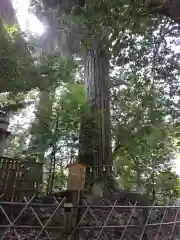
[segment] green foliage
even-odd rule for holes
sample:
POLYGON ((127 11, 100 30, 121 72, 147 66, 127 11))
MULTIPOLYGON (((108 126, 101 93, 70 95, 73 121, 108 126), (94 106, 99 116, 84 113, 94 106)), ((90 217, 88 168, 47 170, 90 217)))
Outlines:
POLYGON ((18 25, 8 26, 10 25, 4 24, 5 31, 6 31, 10 38, 11 37, 13 41, 14 39, 14 37, 19 34, 19 29, 18 25))
POLYGON ((179 176, 175 173, 171 171, 161 172, 157 177, 156 184, 155 188, 156 186, 157 199, 163 203, 169 204, 174 202, 174 200, 178 199, 180 196, 180 180, 179 176))
POLYGON ((1 42, 0 49, 0 66, 1 64, 0 71, 1 74, 0 79, 0 92, 25 92, 28 90, 34 89, 38 86, 42 86, 42 81, 39 74, 37 69, 34 64, 33 59, 24 38, 18 27, 12 26, 7 26, 7 24, 5 28, 2 22, 0 22, 2 28, 1 31, 0 44, 1 42))
MULTIPOLYGON (((116 178, 122 186, 129 189, 146 192, 153 198, 160 202, 165 200, 171 202, 178 198, 180 185, 179 178, 172 170, 172 161, 179 150, 176 145, 179 140, 179 92, 179 50, 172 50, 169 42, 176 43, 176 38, 179 34, 179 30, 164 19, 149 18, 141 16, 143 6, 142 1, 123 1, 115 0, 111 1, 94 1, 87 5, 82 14, 75 16, 65 14, 56 16, 59 25, 65 17, 70 26, 63 25, 69 34, 67 43, 80 42, 83 47, 91 46, 93 36, 101 37, 101 43, 105 48, 109 48, 111 71, 110 80, 112 84, 111 91, 111 121, 112 145, 114 146, 113 159, 116 170, 116 178), (79 30, 77 34, 77 23, 79 30), (177 98, 176 103, 173 98, 177 98)), ((81 74, 81 62, 77 61, 66 59, 59 52, 55 54, 47 54, 40 57, 37 64, 43 83, 40 88, 38 101, 35 101, 35 118, 30 120, 30 125, 23 131, 18 131, 18 127, 12 126, 16 135, 14 139, 14 155, 26 150, 31 154, 41 155, 41 159, 46 163, 47 168, 50 168, 50 155, 54 153, 57 173, 55 180, 57 186, 64 186, 66 179, 64 167, 70 162, 76 161, 78 154, 81 119, 89 118, 86 97, 82 83, 77 83, 77 73, 81 74), (29 139, 31 143, 21 144, 29 139), (23 139, 22 132, 26 133, 23 139)), ((86 125, 86 141, 90 137, 93 127, 87 120, 86 125)), ((26 81, 26 86, 35 86, 33 82, 38 80, 32 76, 30 83, 26 81)), ((22 92, 26 89, 22 84, 22 92)), ((7 83, 15 86, 14 82, 7 83)), ((6 90, 11 89, 4 85, 6 90)), ((79 49, 75 51, 80 55, 79 49)), ((3 101, 7 102, 6 96, 3 101)))
POLYGON ((62 191, 65 186, 66 186, 67 180, 67 175, 65 175, 63 171, 59 171, 61 172, 57 172, 55 176, 54 185, 54 189, 60 191, 61 189, 62 191))
MULTIPOLYGON (((120 184, 131 190, 145 191, 152 197, 154 187, 156 194, 156 198, 160 203, 163 199, 170 198, 172 202, 174 199, 179 197, 179 181, 176 175, 172 174, 172 163, 176 150, 174 140, 177 130, 171 117, 169 120, 165 118, 169 112, 169 106, 162 94, 158 89, 159 85, 154 82, 154 88, 149 87, 152 83, 146 84, 146 92, 143 87, 144 78, 139 76, 139 78, 130 71, 124 78, 124 82, 132 82, 124 87, 111 88, 111 95, 112 117, 111 115, 113 143, 118 148, 114 154, 114 161, 116 168, 116 175, 120 184), (166 183, 169 175, 173 175, 173 181, 166 183)), ((41 91, 39 97, 42 98, 36 105, 36 117, 31 126, 31 134, 34 139, 31 143, 31 147, 35 146, 29 155, 37 155, 43 153, 43 159, 45 156, 45 162, 49 167, 50 159, 49 155, 54 145, 56 149, 56 167, 60 166, 62 172, 60 175, 56 175, 55 180, 57 189, 64 186, 66 180, 64 168, 69 162, 76 161, 79 146, 78 137, 79 139, 80 124, 82 117, 86 117, 88 110, 85 99, 85 94, 83 85, 74 81, 76 77, 76 72, 71 64, 72 71, 68 70, 71 74, 62 73, 61 78, 57 77, 55 69, 49 65, 46 74, 53 77, 52 86, 48 91, 41 91)), ((19 131, 19 148, 16 139, 16 146, 18 152, 21 145, 21 135, 19 131)), ((87 132, 90 132, 91 128, 87 123, 87 132)), ((44 59, 43 66, 45 66, 44 59)))

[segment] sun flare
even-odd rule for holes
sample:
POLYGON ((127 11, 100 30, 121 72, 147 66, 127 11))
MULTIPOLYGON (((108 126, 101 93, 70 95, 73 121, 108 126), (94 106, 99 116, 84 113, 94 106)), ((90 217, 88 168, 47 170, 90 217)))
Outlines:
POLYGON ((18 20, 20 26, 23 31, 29 31, 33 34, 39 36, 43 35, 45 29, 43 25, 37 17, 32 13, 31 13, 28 11, 30 3, 30 0, 12 0, 13 6, 16 12, 16 13, 18 20))

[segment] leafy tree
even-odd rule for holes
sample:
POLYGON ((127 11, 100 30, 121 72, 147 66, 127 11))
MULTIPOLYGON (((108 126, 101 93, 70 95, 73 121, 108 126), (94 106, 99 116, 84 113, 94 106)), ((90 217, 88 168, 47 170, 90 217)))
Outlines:
POLYGON ((175 173, 172 171, 166 171, 162 172, 157 176, 155 188, 156 194, 156 199, 157 199, 159 203, 168 204, 172 204, 178 199, 180 195, 179 188, 179 176, 175 173))
MULTIPOLYGON (((69 30, 71 34, 66 38, 69 45, 72 35, 76 42, 81 42, 81 48, 86 53, 84 58, 81 56, 85 62, 85 89, 88 108, 86 110, 86 116, 82 116, 80 134, 80 148, 79 161, 82 162, 87 161, 88 165, 93 166, 99 165, 99 172, 93 171, 93 179, 107 179, 111 172, 111 168, 107 166, 106 177, 101 165, 112 165, 112 160, 111 153, 110 118, 109 109, 110 81, 108 80, 110 71, 109 64, 111 59, 113 67, 118 65, 121 72, 120 88, 125 82, 126 88, 128 84, 134 84, 135 88, 132 92, 129 87, 126 91, 131 93, 127 98, 128 105, 134 93, 136 97, 139 93, 140 98, 133 101, 132 114, 127 106, 121 113, 121 117, 117 124, 117 102, 113 102, 112 106, 116 105, 114 124, 116 133, 114 137, 116 142, 115 151, 116 153, 119 142, 122 144, 122 138, 125 142, 125 148, 127 144, 131 145, 132 140, 137 144, 141 143, 139 148, 133 154, 134 162, 136 158, 136 164, 142 165, 137 162, 147 150, 147 156, 143 158, 142 162, 151 158, 149 153, 151 148, 155 148, 154 151, 161 151, 150 145, 163 134, 163 128, 165 124, 162 119, 170 113, 169 109, 173 109, 174 104, 170 103, 167 92, 165 92, 167 88, 172 92, 177 86, 167 81, 177 75, 173 69, 173 75, 167 74, 167 62, 170 69, 177 67, 176 62, 171 62, 172 56, 167 55, 168 49, 165 44, 167 32, 169 31, 169 26, 167 22, 162 22, 158 19, 154 18, 151 20, 139 15, 142 5, 136 2, 126 4, 115 1, 111 2, 101 2, 97 4, 93 2, 84 6, 73 8, 74 4, 67 3, 67 5, 60 4, 59 10, 56 5, 51 5, 49 1, 44 1, 45 9, 53 8, 57 8, 56 17, 59 20, 55 23, 50 23, 52 28, 57 24, 61 25, 61 20, 69 19, 70 25, 69 30), (80 30, 80 39, 77 35, 77 25, 80 30), (122 127, 122 120, 125 122, 129 121, 131 122, 122 127), (134 78, 129 78, 131 70, 134 74, 134 78), (127 136, 127 131, 129 136, 127 141, 122 132, 127 136), (159 130, 156 137, 154 136, 158 127, 159 130), (159 109, 159 106, 163 108, 166 104, 165 110, 159 109), (157 28, 151 23, 158 23, 157 28), (161 92, 157 95, 156 87, 161 92), (62 18, 59 14, 65 13, 62 18), (138 123, 143 126, 136 127, 138 123), (73 33, 72 26, 76 29, 73 33), (165 58, 166 64, 162 64, 165 58), (95 59, 97 63, 93 66, 95 59), (140 37, 145 36, 145 40, 140 37), (161 97, 164 101, 159 101, 161 97), (154 108, 150 107, 153 103, 154 108), (119 131, 116 130, 119 125, 119 131), (96 75, 101 72, 100 76, 96 75), (152 80, 150 76, 154 76, 152 80), (116 136, 118 132, 120 136, 116 136), (160 119, 157 122, 156 118, 160 119)), ((119 89, 115 96, 116 98, 123 99, 123 90, 119 89)), ((76 54, 80 55, 79 48, 75 50, 76 54)), ((117 88, 117 79, 115 76, 114 81, 117 88)), ((130 146, 126 153, 130 154, 130 146)), ((112 93, 118 90, 111 89, 112 93)))
POLYGON ((30 48, 25 40, 24 35, 20 30, 17 21, 14 9, 13 8, 11 0, 4 1, 4 0, 0 4, 0 30, 1 34, 0 39, 1 46, 0 47, 0 64, 1 66, 0 71, 1 75, 0 80, 0 93, 7 92, 24 92, 29 91, 38 87, 43 88, 43 84, 44 84, 43 80, 40 75, 38 69, 35 65, 34 60, 31 55, 31 51, 30 48))
MULTIPOLYGON (((85 64, 85 80, 84 80, 88 109, 87 115, 81 119, 80 141, 79 162, 87 163, 89 166, 93 167, 92 174, 93 179, 98 179, 105 183, 108 187, 108 182, 107 180, 111 175, 112 156, 110 126, 110 120, 109 77, 109 53, 110 43, 108 37, 110 33, 109 29, 112 25, 113 17, 117 17, 116 12, 109 20, 110 12, 114 14, 113 10, 117 9, 118 6, 115 1, 114 5, 109 5, 105 2, 99 2, 99 4, 93 2, 90 4, 79 6, 74 10, 74 16, 84 23, 80 25, 79 21, 76 25, 82 29, 81 25, 85 26, 85 33, 80 40, 85 48, 85 56, 84 60, 85 64), (90 133, 87 127, 87 123, 91 128, 90 133), (95 11, 95 15, 91 13, 95 11), (108 17, 104 17, 106 13, 108 17), (105 166, 105 171, 103 170, 105 166)), ((51 3, 47 1, 45 3, 45 7, 52 7, 51 3)), ((71 3, 69 2, 68 8, 71 9, 71 3)), ((57 8, 57 5, 53 7, 57 8)), ((89 176, 89 170, 87 174, 89 176)))
MULTIPOLYGON (((35 118, 31 123, 31 127, 26 129, 27 136, 31 133, 30 143, 23 145, 19 144, 18 154, 22 149, 33 150, 30 154, 40 154, 48 169, 54 168, 54 164, 62 170, 67 163, 76 161, 85 162, 90 166, 88 174, 88 181, 92 184, 92 179, 104 181, 108 188, 108 192, 113 187, 108 178, 112 176, 112 165, 114 160, 117 172, 117 181, 126 188, 149 193, 154 198, 158 198, 159 192, 170 191, 163 184, 162 177, 164 172, 171 176, 171 160, 174 156, 175 147, 173 141, 177 132, 178 118, 179 109, 173 98, 178 95, 179 88, 178 81, 178 69, 179 64, 178 53, 173 51, 168 44, 168 39, 175 40, 179 30, 173 26, 166 20, 154 18, 150 19, 139 15, 142 6, 138 3, 123 3, 118 1, 87 4, 86 8, 72 8, 69 4, 70 13, 67 8, 60 8, 56 13, 56 26, 61 23, 62 19, 70 22, 68 29, 66 24, 62 26, 71 33, 65 38, 69 46, 72 42, 72 38, 75 43, 69 50, 68 59, 62 57, 62 46, 58 46, 58 53, 42 56, 36 63, 43 81, 43 88, 40 87, 39 98, 35 105, 35 118), (82 62, 85 62, 85 92, 83 86, 82 76, 77 80, 77 72, 81 74, 82 62), (73 61, 74 53, 81 57, 80 61, 73 61), (94 168, 92 174, 90 171, 92 166, 99 166, 94 168), (107 165, 104 173, 102 165, 107 165), (81 32, 78 38, 77 28, 81 32), (110 153, 113 145, 113 154, 110 153)), ((16 143, 20 140, 22 134, 19 134, 19 139, 16 143)), ((53 180, 57 176, 51 176, 53 180)), ((51 21, 52 30, 54 26, 51 21)), ((169 198, 173 198, 170 193, 169 198)))

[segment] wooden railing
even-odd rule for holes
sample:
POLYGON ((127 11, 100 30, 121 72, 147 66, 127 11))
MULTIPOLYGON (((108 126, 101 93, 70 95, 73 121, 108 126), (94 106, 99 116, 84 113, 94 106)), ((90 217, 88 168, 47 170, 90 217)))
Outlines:
POLYGON ((22 161, 18 159, 14 159, 10 158, 0 157, 0 195, 5 199, 11 200, 15 200, 19 199, 23 197, 30 197, 39 193, 40 185, 42 181, 42 170, 43 164, 34 162, 26 161, 22 161))

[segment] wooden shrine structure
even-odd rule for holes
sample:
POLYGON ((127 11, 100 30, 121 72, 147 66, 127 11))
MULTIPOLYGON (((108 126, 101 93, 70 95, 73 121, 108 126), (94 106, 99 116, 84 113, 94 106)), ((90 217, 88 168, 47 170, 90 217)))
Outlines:
POLYGON ((9 122, 11 114, 11 111, 5 111, 0 108, 0 195, 2 199, 9 200, 17 200, 23 197, 30 197, 34 195, 37 195, 40 189, 40 186, 42 182, 42 164, 34 161, 27 161, 19 159, 10 158, 4 157, 4 152, 6 145, 6 141, 9 135, 10 135, 10 131, 8 131, 9 122))

